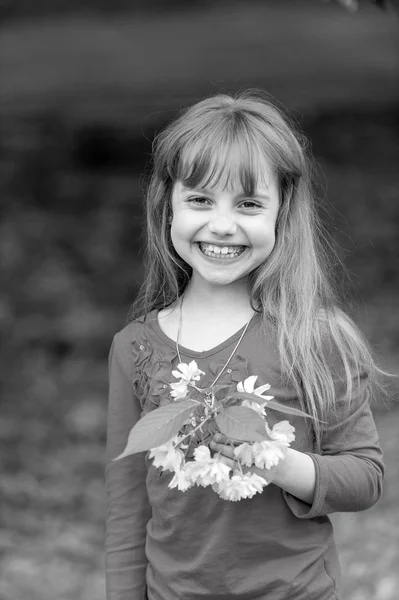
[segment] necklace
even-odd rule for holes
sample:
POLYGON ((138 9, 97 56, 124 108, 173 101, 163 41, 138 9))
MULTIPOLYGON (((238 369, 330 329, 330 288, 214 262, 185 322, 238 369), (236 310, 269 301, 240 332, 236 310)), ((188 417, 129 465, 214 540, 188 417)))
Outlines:
MULTIPOLYGON (((246 324, 242 332, 238 341, 229 357, 227 361, 222 368, 213 382, 210 387, 212 388, 216 383, 227 367, 239 346, 247 330, 252 319, 252 317, 246 324)), ((180 364, 182 361, 179 349, 179 341, 182 324, 182 312, 183 296, 182 296, 179 303, 179 319, 177 336, 176 343, 176 349, 179 361, 180 364)))

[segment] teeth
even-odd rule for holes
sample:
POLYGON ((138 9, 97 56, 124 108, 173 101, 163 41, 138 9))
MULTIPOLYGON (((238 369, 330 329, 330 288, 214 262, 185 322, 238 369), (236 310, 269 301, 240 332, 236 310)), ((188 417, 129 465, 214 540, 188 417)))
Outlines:
POLYGON ((246 249, 242 246, 228 246, 222 247, 211 244, 200 243, 199 245, 203 253, 208 256, 218 257, 223 256, 230 258, 233 258, 238 256, 246 249))

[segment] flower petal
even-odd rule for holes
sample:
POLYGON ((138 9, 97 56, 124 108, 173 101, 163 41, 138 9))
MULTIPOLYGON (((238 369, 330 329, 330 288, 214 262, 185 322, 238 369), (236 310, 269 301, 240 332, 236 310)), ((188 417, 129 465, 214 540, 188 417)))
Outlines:
POLYGON ((254 388, 257 378, 256 374, 255 376, 251 376, 245 379, 243 383, 244 391, 248 393, 253 393, 254 388))
MULTIPOLYGON (((253 393, 260 396, 266 391, 270 389, 270 384, 264 384, 266 385, 262 385, 256 388, 253 393)), ((273 397, 273 396, 268 397, 268 399, 274 398, 273 397)))

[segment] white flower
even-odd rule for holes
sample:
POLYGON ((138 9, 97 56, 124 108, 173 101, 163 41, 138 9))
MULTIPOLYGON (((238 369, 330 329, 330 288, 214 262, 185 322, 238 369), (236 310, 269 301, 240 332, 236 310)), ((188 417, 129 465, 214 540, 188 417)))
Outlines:
POLYGON ((253 455, 253 445, 246 442, 234 448, 234 455, 239 462, 243 465, 248 467, 252 466, 254 458, 253 455))
POLYGON ((177 365, 177 370, 172 370, 172 375, 176 378, 181 379, 181 381, 187 384, 187 385, 191 383, 199 380, 201 376, 204 372, 198 368, 197 362, 193 360, 189 364, 185 363, 181 363, 177 365))
POLYGON ((173 370, 172 375, 176 378, 181 380, 170 384, 171 390, 172 388, 171 395, 176 400, 180 399, 185 398, 188 392, 188 386, 196 381, 198 381, 204 372, 199 369, 196 361, 192 361, 188 364, 184 363, 177 364, 177 370, 173 370))
POLYGON ((256 402, 256 401, 255 401, 246 400, 242 401, 241 406, 247 407, 253 410, 259 414, 260 416, 265 417, 266 415, 265 408, 264 408, 267 403, 268 402, 260 403, 256 402))
POLYGON ((252 393, 256 395, 265 399, 265 401, 270 400, 274 398, 274 396, 263 396, 264 392, 270 389, 270 384, 266 384, 255 388, 255 383, 257 379, 257 376, 251 376, 247 378, 242 382, 237 383, 237 391, 241 392, 252 393))
POLYGON ((268 485, 266 479, 254 473, 248 473, 242 476, 245 480, 247 487, 247 497, 250 498, 257 493, 262 492, 264 487, 268 485))
POLYGON ((283 443, 276 441, 253 442, 253 454, 255 466, 261 469, 269 469, 277 465, 285 456, 287 446, 283 443))
POLYGON ((168 487, 172 489, 177 487, 177 489, 183 492, 187 490, 193 486, 193 482, 189 476, 184 468, 183 468, 176 471, 174 476, 168 485, 168 487))
POLYGON ((184 456, 182 451, 178 449, 176 450, 172 443, 176 440, 170 440, 169 442, 160 446, 151 449, 148 457, 153 459, 153 464, 156 468, 160 467, 164 470, 175 472, 180 469, 184 456))
POLYGON ((235 470, 231 478, 212 487, 219 495, 223 499, 233 501, 237 501, 246 498, 252 498, 257 493, 262 491, 267 484, 265 479, 253 473, 249 474, 243 474, 239 471, 235 470))
POLYGON ((212 458, 208 446, 201 445, 194 450, 194 456, 195 460, 187 463, 186 468, 187 473, 193 483, 196 483, 196 485, 204 487, 215 484, 229 478, 229 475, 231 468, 223 463, 217 457, 212 458))
POLYGON ((188 390, 188 384, 183 381, 180 382, 172 383, 171 382, 170 386, 173 390, 169 394, 176 400, 178 400, 186 397, 188 390))
POLYGON ((275 424, 271 431, 267 426, 267 432, 273 440, 279 441, 287 444, 288 445, 295 440, 295 433, 294 435, 295 428, 286 420, 279 422, 275 424))
POLYGON ((194 451, 194 455, 195 461, 199 462, 206 463, 212 460, 212 459, 209 447, 208 447, 204 445, 199 445, 201 446, 196 447, 194 451))
POLYGON ((205 464, 193 461, 187 464, 186 470, 190 480, 198 486, 202 486, 205 487, 214 485, 229 479, 231 468, 222 462, 216 459, 212 459, 209 463, 205 464))

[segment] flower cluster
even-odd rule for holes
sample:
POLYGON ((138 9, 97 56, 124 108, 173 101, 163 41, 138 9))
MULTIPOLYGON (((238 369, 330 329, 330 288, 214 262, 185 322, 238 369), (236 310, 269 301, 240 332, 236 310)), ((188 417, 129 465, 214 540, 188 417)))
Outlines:
POLYGON ((295 438, 294 429, 287 421, 281 421, 270 428, 266 420, 266 406, 274 398, 263 394, 270 389, 269 383, 255 388, 257 376, 252 376, 239 383, 230 395, 226 394, 222 400, 217 398, 217 392, 212 389, 203 390, 196 385, 203 374, 194 360, 188 364, 181 363, 171 374, 179 381, 170 384, 172 398, 176 403, 200 396, 201 401, 195 401, 195 408, 185 420, 178 433, 161 445, 151 448, 149 455, 155 467, 175 473, 168 486, 184 492, 194 486, 211 487, 222 499, 234 501, 252 497, 268 485, 267 478, 250 471, 244 472, 242 468, 255 466, 263 470, 268 470, 277 465, 285 456, 286 450, 295 438), (228 438, 234 438, 234 468, 226 464, 219 453, 212 455, 207 443, 206 426, 213 432, 220 431, 228 438), (253 420, 254 432, 252 439, 246 441, 240 436, 237 442, 237 429, 229 430, 229 420, 223 420, 223 416, 232 406, 241 410, 246 419, 247 425, 253 420))

